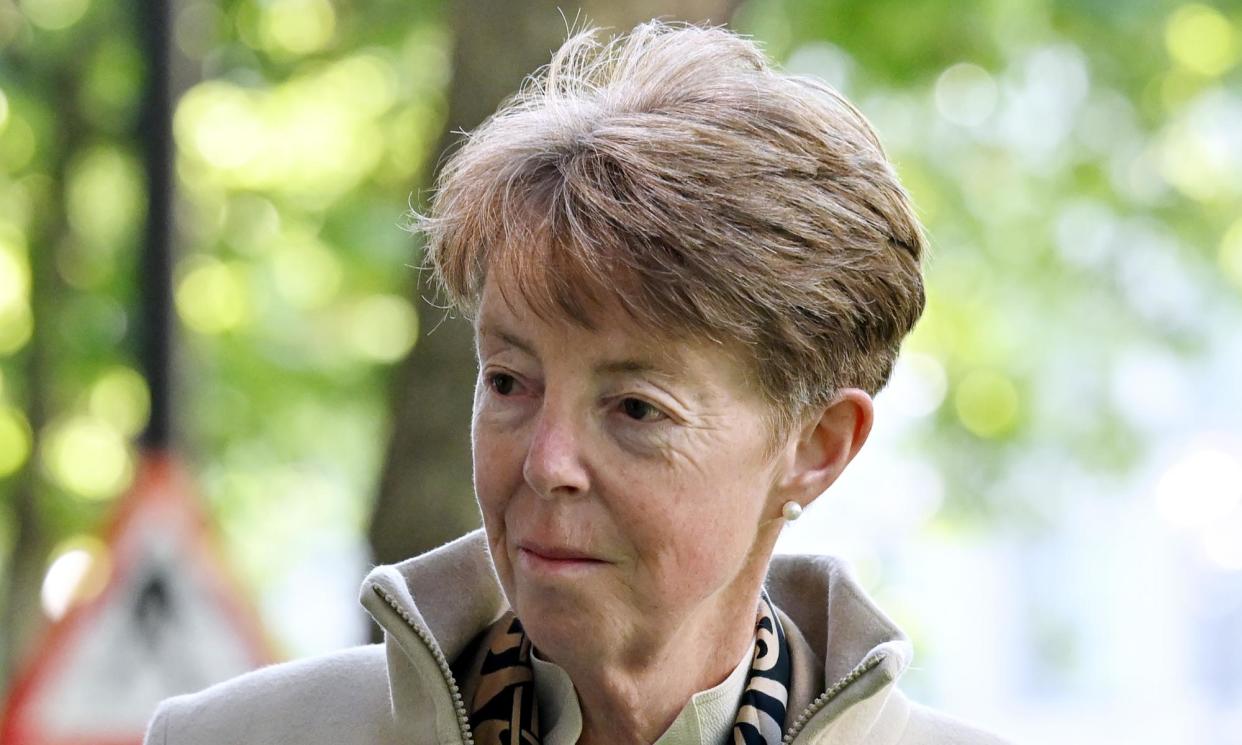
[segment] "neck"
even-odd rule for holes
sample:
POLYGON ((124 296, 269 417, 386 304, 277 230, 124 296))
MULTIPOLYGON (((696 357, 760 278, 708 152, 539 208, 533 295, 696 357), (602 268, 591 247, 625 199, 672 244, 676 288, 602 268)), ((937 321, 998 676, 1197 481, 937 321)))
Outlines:
POLYGON ((578 745, 597 745, 620 742, 654 743, 670 726, 694 694, 720 684, 753 649, 755 616, 763 580, 778 528, 762 538, 733 582, 689 618, 673 619, 636 638, 557 661, 568 674, 576 689, 582 713, 583 729, 578 745))
POLYGON ((748 602, 730 609, 723 615, 704 624, 686 624, 658 645, 645 645, 643 650, 628 659, 599 660, 583 665, 563 664, 577 691, 583 718, 583 731, 578 745, 624 742, 651 743, 666 731, 695 693, 718 685, 734 670, 743 657, 751 654, 758 588, 748 602))

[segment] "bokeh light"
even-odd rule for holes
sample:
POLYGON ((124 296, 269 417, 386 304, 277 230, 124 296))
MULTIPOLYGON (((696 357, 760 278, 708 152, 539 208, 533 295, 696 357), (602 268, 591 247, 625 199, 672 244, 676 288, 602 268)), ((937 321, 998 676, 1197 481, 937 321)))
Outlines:
POLYGON ((227 22, 226 16, 214 2, 199 1, 181 4, 174 21, 174 37, 180 51, 190 59, 199 60, 208 55, 219 41, 219 34, 227 22))
POLYGON ((91 415, 109 424, 125 436, 131 437, 139 434, 149 420, 150 398, 145 379, 136 370, 123 366, 116 366, 103 373, 90 388, 88 409, 91 415))
POLYGON ((1155 493, 1158 511, 1169 524, 1180 530, 1200 531, 1215 525, 1242 506, 1242 462, 1235 454, 1216 446, 1208 445, 1194 448, 1170 466, 1157 482, 1155 493))
POLYGON ((12 354, 23 347, 30 338, 33 328, 29 299, 30 287, 30 270, 24 252, 17 247, 14 242, 0 235, 0 355, 12 354))
POLYGON ((944 400, 947 392, 947 377, 944 367, 937 358, 929 354, 906 350, 898 359, 891 380, 882 393, 886 401, 894 406, 903 415, 909 417, 921 417, 929 415, 938 409, 944 400))
POLYGON ((1227 278, 1233 281, 1238 289, 1242 291, 1242 217, 1238 217, 1232 224, 1225 233, 1221 241, 1219 249, 1219 263, 1227 278))
POLYGON ((836 45, 826 41, 818 40, 800 45, 791 53, 784 66, 787 71, 796 74, 814 76, 824 81, 837 90, 847 94, 851 87, 851 80, 855 66, 854 60, 847 52, 836 45))
POLYGON ((949 121, 965 126, 977 126, 983 124, 994 111, 998 98, 998 88, 992 76, 980 66, 968 63, 959 63, 948 68, 937 79, 934 90, 937 109, 941 116, 949 121))
POLYGON ((304 55, 324 49, 333 38, 336 22, 333 6, 328 0, 273 0, 262 4, 259 26, 259 33, 264 47, 269 50, 294 55, 304 55))
POLYGON ((70 606, 73 593, 86 575, 90 567, 91 557, 85 550, 71 549, 60 554, 52 562, 44 578, 41 595, 43 610, 50 619, 56 620, 64 616, 70 606))
POLYGON ((368 117, 376 117, 388 112, 398 101, 398 82, 392 61, 373 53, 360 53, 345 58, 325 70, 318 79, 317 85, 355 113, 368 117))
POLYGON ((347 314, 345 342, 362 357, 376 362, 387 363, 395 362, 407 353, 415 343, 418 332, 418 318, 416 312, 407 299, 394 295, 375 295, 364 299, 354 304, 347 314))
POLYGON ((130 483, 133 473, 132 457, 127 441, 117 429, 94 417, 75 415, 56 420, 49 424, 43 432, 40 454, 42 466, 51 480, 62 488, 81 497, 92 500, 112 499, 130 483))
POLYGON ((42 584, 41 599, 44 612, 52 621, 64 616, 73 606, 89 601, 98 596, 106 585, 112 570, 111 556, 108 547, 100 539, 87 535, 76 535, 61 542, 52 552, 51 559, 42 584))
POLYGON ((993 370, 976 370, 967 374, 958 385, 954 398, 955 410, 963 426, 979 437, 994 438, 1008 433, 1016 424, 1019 411, 1019 395, 1015 384, 1005 375, 993 370))
POLYGON ((1218 90, 1210 90, 1185 106, 1165 129, 1159 142, 1161 174, 1176 188, 1187 196, 1201 201, 1228 200, 1233 203, 1242 196, 1242 127, 1237 126, 1242 119, 1242 100, 1218 90))
POLYGON ((57 31, 66 29, 78 22, 86 13, 90 5, 90 0, 22 0, 21 7, 24 14, 33 25, 46 30, 57 31))
POLYGON ((175 113, 174 128, 178 142, 183 149, 212 167, 226 171, 244 166, 261 151, 264 145, 263 126, 254 112, 250 94, 224 81, 207 81, 196 86, 183 95, 175 113))
POLYGON ((1242 441, 1227 433, 1217 434, 1199 434, 1161 475, 1154 489, 1155 506, 1162 519, 1186 541, 1196 548, 1201 559, 1210 567, 1223 572, 1242 571, 1242 441))
POLYGON ((0 316, 13 311, 19 306, 28 302, 30 287, 30 275, 29 268, 24 258, 24 252, 20 251, 9 242, 0 243, 0 316))
POLYGON ((181 277, 175 289, 175 303, 180 316, 187 326, 196 331, 206 334, 218 334, 238 328, 250 320, 252 312, 246 274, 238 263, 225 263, 214 258, 200 256, 187 259, 182 268, 181 277))
POLYGON ((66 212, 70 223, 79 237, 90 245, 114 249, 117 243, 133 234, 145 214, 145 196, 140 166, 134 158, 113 147, 96 147, 81 154, 70 164, 66 177, 66 212))
MULTIPOLYGON (((312 233, 310 228, 301 229, 289 226, 289 236, 281 236, 282 224, 285 217, 272 201, 259 194, 243 192, 234 195, 223 204, 221 212, 220 232, 239 253, 258 256, 269 253, 273 248, 286 242, 299 240, 301 235, 312 233)), ((205 236, 204 242, 212 240, 205 236)))
POLYGON ((1238 62, 1240 49, 1239 35, 1227 18, 1217 9, 1206 5, 1194 3, 1179 7, 1169 19, 1165 31, 1165 42, 1170 55, 1175 62, 1189 70, 1202 75, 1219 76, 1238 62))
POLYGON ((275 287, 280 296, 294 308, 306 310, 320 308, 326 305, 336 297, 343 280, 343 271, 340 262, 331 249, 310 235, 288 236, 287 241, 276 246, 271 252, 271 265, 275 287))
POLYGON ((22 411, 12 407, 0 405, 0 479, 16 473, 28 459, 32 445, 30 427, 22 411))
POLYGON ((10 110, 9 118, 5 126, 0 132, 0 154, 7 169, 11 172, 16 172, 26 167, 32 161, 37 149, 37 140, 33 130, 25 118, 10 110))
POLYGON ((0 355, 6 355, 11 354, 23 348, 29 341, 33 333, 34 327, 32 314, 28 305, 23 305, 5 314, 0 316, 0 355))
POLYGON ((245 189, 287 192, 304 201, 330 202, 356 185, 379 165, 386 147, 378 119, 396 103, 397 81, 392 63, 372 53, 359 53, 306 73, 272 89, 245 89, 220 81, 209 81, 188 90, 178 107, 173 127, 180 147, 190 158, 190 169, 183 174, 190 179, 245 189))
POLYGON ((1235 504, 1234 508, 1204 528, 1200 539, 1203 556, 1219 569, 1229 572, 1242 571, 1242 505, 1235 504))

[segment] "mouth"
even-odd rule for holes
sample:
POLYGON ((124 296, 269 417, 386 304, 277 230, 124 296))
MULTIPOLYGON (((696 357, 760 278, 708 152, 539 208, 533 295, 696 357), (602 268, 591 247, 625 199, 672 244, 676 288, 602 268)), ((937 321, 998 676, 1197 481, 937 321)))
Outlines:
POLYGON ((559 573, 585 571, 604 566, 609 562, 583 551, 569 547, 542 544, 524 541, 517 545, 517 560, 525 569, 538 573, 559 573))

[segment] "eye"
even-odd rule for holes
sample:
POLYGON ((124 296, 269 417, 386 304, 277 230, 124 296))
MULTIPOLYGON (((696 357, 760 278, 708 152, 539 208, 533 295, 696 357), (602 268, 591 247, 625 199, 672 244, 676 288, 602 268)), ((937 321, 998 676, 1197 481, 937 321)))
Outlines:
POLYGON ((489 387, 499 395, 504 396, 512 395, 517 384, 516 380, 512 375, 505 373, 493 373, 486 376, 486 382, 489 387))
POLYGON ((667 418, 665 414, 652 404, 639 398, 628 397, 621 400, 619 405, 621 412, 631 419, 638 421, 656 421, 667 418))

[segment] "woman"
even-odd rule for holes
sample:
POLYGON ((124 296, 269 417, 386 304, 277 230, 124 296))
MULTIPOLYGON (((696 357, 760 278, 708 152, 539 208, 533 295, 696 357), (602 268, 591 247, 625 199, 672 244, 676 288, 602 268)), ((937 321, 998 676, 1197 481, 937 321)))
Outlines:
POLYGON ((453 305, 475 322, 479 372, 472 427, 474 481, 485 529, 422 557, 371 572, 361 600, 386 632, 386 643, 268 669, 161 706, 147 742, 500 743, 975 743, 995 738, 908 702, 894 684, 910 660, 907 640, 830 559, 771 556, 780 530, 834 482, 867 439, 873 416, 871 397, 886 383, 901 341, 923 310, 920 225, 872 130, 858 111, 827 86, 775 72, 753 43, 722 30, 648 24, 604 46, 586 32, 570 39, 526 89, 471 135, 444 167, 430 215, 420 217, 430 263, 453 305))

